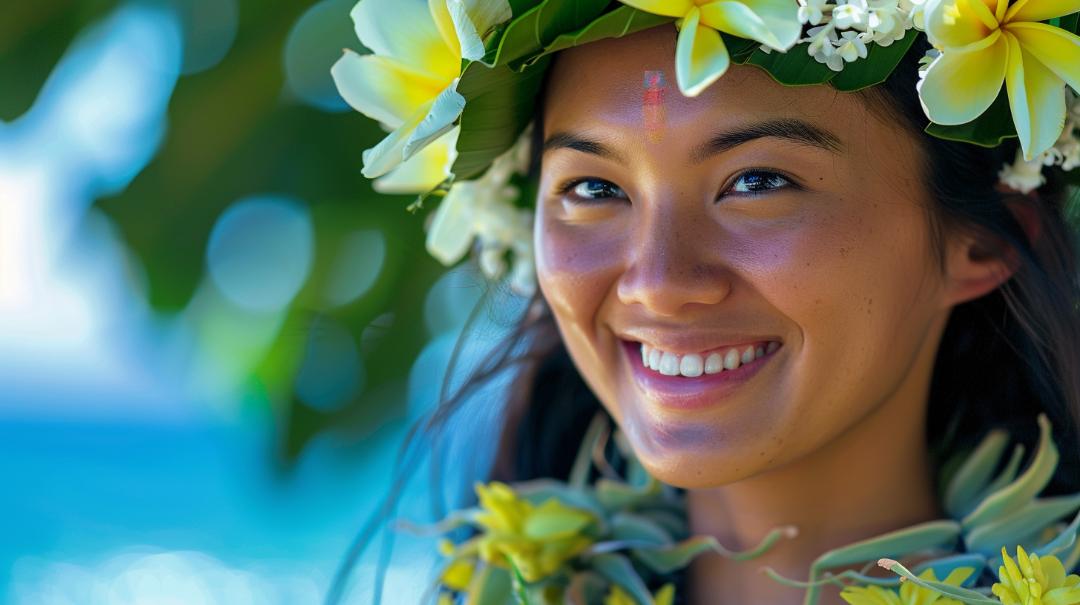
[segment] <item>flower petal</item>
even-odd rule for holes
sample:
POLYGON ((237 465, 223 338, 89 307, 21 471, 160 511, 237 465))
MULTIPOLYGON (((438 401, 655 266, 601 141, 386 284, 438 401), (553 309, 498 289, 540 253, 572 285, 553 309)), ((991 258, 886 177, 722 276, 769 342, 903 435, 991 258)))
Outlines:
POLYGON ((917 85, 920 100, 927 117, 935 123, 946 125, 964 124, 973 120, 983 113, 993 102, 999 93, 1005 76, 1008 52, 1004 39, 999 32, 994 43, 984 49, 968 52, 945 51, 929 66, 925 76, 917 85))
POLYGON ((485 46, 482 38, 490 29, 512 17, 511 5, 505 0, 446 0, 460 43, 463 58, 473 60, 480 60, 485 55, 485 46))
POLYGON ((925 12, 925 25, 929 40, 937 47, 947 49, 956 49, 968 46, 984 40, 998 28, 998 21, 989 7, 980 0, 930 0, 927 4, 925 12))
POLYGON ((406 144, 414 130, 426 116, 430 108, 430 102, 420 108, 411 116, 375 146, 362 152, 363 166, 362 175, 371 179, 382 176, 398 166, 403 160, 403 152, 406 144))
POLYGON ((474 191, 473 183, 466 181, 453 184, 449 191, 439 204, 429 227, 426 240, 426 247, 429 253, 443 264, 449 266, 461 259, 468 251, 474 237, 473 215, 470 200, 474 191))
POLYGON ((1004 21, 1011 22, 1036 22, 1064 16, 1080 11, 1080 0, 1019 0, 1009 7, 1004 21))
POLYGON ((383 176, 375 180, 372 185, 375 191, 382 193, 399 194, 426 193, 444 181, 451 174, 450 169, 456 156, 456 143, 460 128, 454 128, 383 176))
POLYGON ((1039 23, 1013 23, 1008 25, 1007 30, 1015 36, 1023 49, 1032 55, 1080 94, 1080 37, 1061 28, 1039 23))
POLYGON ((427 145, 447 132, 453 127, 453 123, 461 113, 465 105, 466 99, 456 89, 457 79, 452 84, 442 91, 434 100, 426 115, 409 137, 403 149, 403 160, 407 160, 427 145))
POLYGON ((798 4, 789 0, 721 0, 700 6, 701 22, 718 30, 758 41, 780 51, 785 51, 794 45, 798 39, 803 27, 798 19, 798 4))
POLYGON ((444 42, 451 51, 460 56, 460 45, 457 33, 447 5, 447 0, 428 0, 429 11, 444 42))
POLYGON ((622 3, 646 12, 659 15, 673 17, 685 17, 694 6, 694 0, 620 0, 622 3))
POLYGON ((445 84, 431 78, 423 72, 417 71, 392 58, 376 55, 360 55, 347 49, 343 56, 332 66, 331 74, 342 98, 358 111, 376 120, 394 127, 399 126, 420 107, 436 96, 445 84))
POLYGON ((1005 80, 1014 123, 1026 159, 1031 160, 1054 144, 1064 128, 1066 109, 1063 81, 1023 48, 1013 35, 1006 33, 1004 37, 1008 44, 1008 66, 1005 80))
POLYGON ((718 31, 709 27, 700 25, 700 10, 694 6, 683 21, 678 36, 676 48, 676 80, 683 95, 690 97, 696 96, 725 72, 729 66, 729 55, 718 31))
POLYGON ((460 57, 445 42, 426 0, 360 0, 350 13, 358 36, 362 44, 376 54, 392 57, 415 69, 439 76, 448 81, 460 74, 460 57))

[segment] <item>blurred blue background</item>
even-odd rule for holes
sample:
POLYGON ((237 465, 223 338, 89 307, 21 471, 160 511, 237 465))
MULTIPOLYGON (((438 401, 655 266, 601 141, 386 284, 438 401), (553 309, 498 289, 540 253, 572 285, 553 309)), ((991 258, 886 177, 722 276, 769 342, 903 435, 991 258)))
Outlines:
MULTIPOLYGON (((461 327, 484 292, 484 282, 468 266, 448 273, 423 251, 424 212, 408 214, 409 199, 375 195, 360 174, 360 152, 384 136, 379 127, 346 107, 334 88, 328 69, 346 47, 361 51, 348 17, 353 1, 263 2, 257 0, 5 1, 0 26, 0 475, 0 602, 16 604, 299 604, 320 602, 350 541, 382 497, 406 427, 432 404, 461 327)), ((393 602, 416 603, 429 550, 420 546, 412 568, 396 567, 388 581, 398 583, 393 602)), ((366 602, 365 581, 357 581, 349 602, 366 602)), ((495 335, 506 326, 494 322, 484 333, 495 335)), ((428 512, 422 497, 411 506, 428 512)))

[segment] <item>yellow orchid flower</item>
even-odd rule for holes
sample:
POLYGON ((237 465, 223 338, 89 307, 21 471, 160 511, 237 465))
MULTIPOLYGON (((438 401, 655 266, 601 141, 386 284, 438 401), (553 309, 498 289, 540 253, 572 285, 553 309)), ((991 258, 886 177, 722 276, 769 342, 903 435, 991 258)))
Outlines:
POLYGON ((360 0, 351 12, 359 41, 373 53, 364 56, 348 50, 330 69, 339 93, 353 108, 385 125, 391 133, 374 147, 363 152, 363 175, 369 178, 381 177, 400 166, 434 141, 440 140, 440 148, 381 183, 382 190, 399 192, 428 190, 448 176, 448 162, 452 161, 453 124, 464 108, 465 99, 455 90, 463 59, 478 60, 484 55, 482 35, 495 25, 510 18, 511 10, 507 0, 360 0))
POLYGON ((794 0, 620 0, 625 4, 649 13, 678 18, 676 24, 679 29, 676 50, 676 78, 680 91, 686 96, 696 96, 722 75, 730 64, 729 54, 719 32, 723 32, 757 41, 781 52, 788 50, 797 42, 802 26, 798 18, 798 3, 794 0))
MULTIPOLYGON (((935 591, 917 585, 912 582, 904 582, 898 592, 878 586, 849 586, 844 588, 840 596, 848 603, 852 605, 961 605, 959 601, 946 597, 935 591)), ((973 573, 974 569, 970 567, 963 567, 952 570, 943 582, 953 586, 959 586, 973 573)), ((928 569, 917 576, 921 579, 932 581, 938 581, 933 569, 928 569)))
POLYGON ((942 52, 930 65, 918 87, 923 108, 931 121, 945 125, 964 124, 981 115, 992 103, 1005 83, 1012 116, 1025 158, 1030 160, 1052 146, 1061 134, 1065 121, 1065 83, 1080 93, 1080 37, 1061 28, 1039 22, 1080 11, 1080 0, 1018 0, 1010 5, 1008 0, 929 0, 925 13, 927 38, 942 52))
MULTIPOLYGON (((613 584, 609 592, 604 598, 603 605, 638 605, 636 601, 618 585, 613 584)), ((667 583, 660 588, 653 597, 652 605, 672 605, 674 601, 675 588, 673 583, 667 583)))
POLYGON ((1029 555, 1018 545, 1016 560, 1009 556, 1005 548, 1002 548, 1003 563, 998 572, 1000 582, 992 584, 992 592, 1005 605, 1074 605, 1080 603, 1080 576, 1073 574, 1067 575, 1063 565, 1059 559, 1053 556, 1040 557, 1034 554, 1029 555))
POLYGON ((475 521, 485 532, 461 547, 459 553, 470 553, 475 549, 481 560, 509 569, 511 564, 519 570, 526 581, 533 582, 552 575, 567 561, 592 544, 594 540, 584 531, 596 518, 590 512, 564 505, 559 500, 552 498, 537 506, 517 495, 510 486, 497 481, 486 485, 478 483, 475 488, 483 510, 475 516, 475 521))

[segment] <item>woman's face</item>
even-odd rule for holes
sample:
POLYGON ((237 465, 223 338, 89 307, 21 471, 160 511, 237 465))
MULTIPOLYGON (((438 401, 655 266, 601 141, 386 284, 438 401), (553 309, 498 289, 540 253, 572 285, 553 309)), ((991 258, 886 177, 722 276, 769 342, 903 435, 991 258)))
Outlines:
POLYGON ((808 455, 833 440, 893 398, 909 381, 916 359, 932 358, 949 310, 936 260, 931 255, 925 186, 917 166, 920 157, 914 136, 870 112, 863 99, 822 86, 783 88, 757 67, 735 66, 697 98, 682 97, 674 83, 675 28, 667 26, 562 52, 553 68, 544 115, 545 142, 535 235, 539 283, 570 353, 582 375, 625 432, 646 469, 662 480, 685 488, 719 485, 749 477, 808 455))

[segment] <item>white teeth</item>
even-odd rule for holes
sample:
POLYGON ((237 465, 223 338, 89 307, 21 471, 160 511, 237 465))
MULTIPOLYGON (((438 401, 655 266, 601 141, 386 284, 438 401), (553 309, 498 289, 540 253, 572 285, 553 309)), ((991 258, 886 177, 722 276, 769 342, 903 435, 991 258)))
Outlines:
POLYGON ((661 374, 672 376, 679 374, 680 370, 680 364, 679 357, 672 353, 664 352, 659 365, 659 370, 661 374))
POLYGON ((723 369, 723 358, 719 353, 713 352, 706 358, 705 363, 704 372, 707 374, 715 374, 721 372, 723 369))
POLYGON ((724 368, 727 370, 733 370, 738 368, 740 364, 740 357, 738 351, 735 349, 729 349, 724 357, 724 368))
POLYGON ((703 361, 700 355, 694 354, 689 354, 684 356, 683 356, 680 362, 680 372, 683 376, 692 377, 700 376, 703 372, 703 361))
POLYGON ((701 354, 679 355, 662 351, 641 342, 641 353, 643 366, 668 376, 681 375, 687 377, 697 377, 703 374, 715 374, 727 370, 733 370, 775 351, 779 346, 779 342, 771 341, 763 346, 748 345, 742 352, 735 348, 728 349, 724 354, 714 351, 704 358, 701 354))

